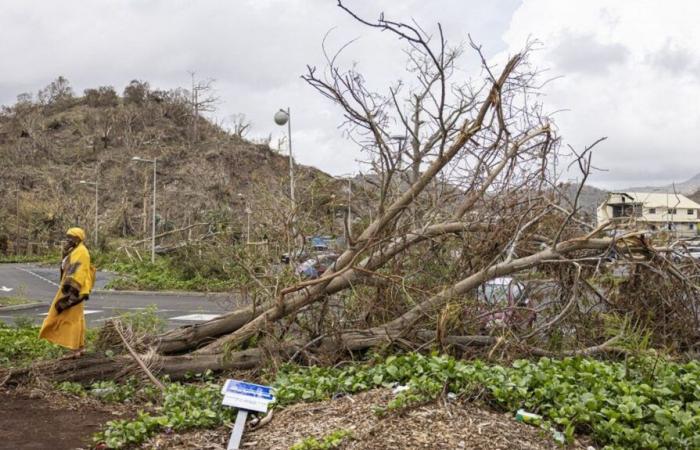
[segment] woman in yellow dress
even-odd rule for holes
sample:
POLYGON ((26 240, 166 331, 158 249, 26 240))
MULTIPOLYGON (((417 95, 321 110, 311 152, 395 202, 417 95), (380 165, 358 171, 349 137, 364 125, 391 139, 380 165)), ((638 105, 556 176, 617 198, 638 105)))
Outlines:
POLYGON ((87 248, 84 244, 85 238, 85 232, 80 228, 70 228, 67 232, 63 250, 63 256, 59 289, 55 296, 46 318, 43 323, 39 336, 49 341, 72 350, 74 356, 81 356, 84 350, 85 336, 84 301, 89 300, 89 295, 94 284, 95 270, 91 263, 90 255, 87 248))

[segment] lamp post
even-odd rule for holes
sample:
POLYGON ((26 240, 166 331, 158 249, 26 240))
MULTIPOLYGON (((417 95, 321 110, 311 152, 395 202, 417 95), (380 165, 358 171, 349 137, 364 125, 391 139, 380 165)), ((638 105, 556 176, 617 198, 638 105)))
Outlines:
POLYGON ((292 205, 291 226, 292 241, 288 243, 290 255, 293 250, 294 244, 294 240, 296 236, 295 217, 295 210, 296 206, 294 188, 294 169, 291 134, 291 117, 290 108, 287 106, 287 110, 279 109, 274 115, 274 120, 277 125, 282 126, 287 124, 288 128, 289 165, 290 187, 290 196, 292 205))
POLYGON ((98 182, 96 178, 96 182, 92 182, 84 180, 79 181, 80 184, 94 186, 95 190, 95 220, 94 233, 94 237, 95 249, 98 245, 98 205, 99 193, 98 182))
POLYGON ((294 185, 293 155, 292 150, 291 127, 291 120, 290 109, 288 106, 287 110, 281 109, 274 114, 274 120, 276 124, 282 126, 286 124, 288 125, 288 136, 289 158, 290 189, 290 197, 293 205, 295 204, 294 185))
POLYGON ((157 157, 152 160, 142 158, 136 156, 132 157, 132 161, 139 162, 153 163, 153 187, 152 220, 152 229, 151 262, 154 263, 155 261, 155 231, 156 209, 156 177, 157 157))

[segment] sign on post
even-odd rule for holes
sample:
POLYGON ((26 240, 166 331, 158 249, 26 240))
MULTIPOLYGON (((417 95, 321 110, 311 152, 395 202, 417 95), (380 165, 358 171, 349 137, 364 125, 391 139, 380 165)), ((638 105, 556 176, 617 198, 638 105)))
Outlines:
POLYGON ((224 396, 222 403, 223 405, 237 408, 238 412, 227 450, 238 450, 244 429, 245 423, 249 411, 260 412, 267 412, 268 404, 274 401, 274 395, 271 387, 230 379, 225 382, 221 392, 224 396))

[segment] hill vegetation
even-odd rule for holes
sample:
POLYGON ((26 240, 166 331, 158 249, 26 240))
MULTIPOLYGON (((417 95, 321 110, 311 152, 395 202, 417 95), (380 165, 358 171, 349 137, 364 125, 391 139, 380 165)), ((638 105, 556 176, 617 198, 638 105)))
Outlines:
MULTIPOLYGON (((147 82, 135 80, 125 87, 120 96, 111 85, 85 90, 82 96, 74 94, 67 79, 60 77, 36 94, 21 94, 14 105, 3 107, 0 113, 0 154, 7 168, 0 180, 0 253, 21 253, 42 251, 40 246, 56 242, 69 226, 83 226, 90 234, 94 227, 95 195, 91 185, 80 184, 80 180, 99 181, 99 227, 102 244, 114 238, 138 239, 150 236, 152 165, 133 162, 132 157, 157 158, 157 234, 199 223, 209 224, 192 232, 199 234, 228 230, 240 232, 244 227, 246 205, 254 211, 254 232, 261 236, 274 230, 265 231, 266 214, 289 214, 288 158, 271 149, 267 143, 253 143, 244 139, 245 124, 228 131, 202 116, 202 92, 198 98, 185 89, 161 90, 152 88, 147 82)), ((298 185, 313 188, 332 181, 330 176, 310 167, 297 167, 298 185)), ((303 203, 305 188, 298 189, 298 196, 303 203)))

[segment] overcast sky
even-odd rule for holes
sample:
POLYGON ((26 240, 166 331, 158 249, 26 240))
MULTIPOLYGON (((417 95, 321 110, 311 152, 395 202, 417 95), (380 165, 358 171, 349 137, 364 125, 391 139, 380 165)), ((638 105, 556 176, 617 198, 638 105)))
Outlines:
MULTIPOLYGON (((341 117, 337 109, 300 80, 307 64, 323 66, 321 40, 332 29, 328 45, 333 49, 352 39, 359 38, 345 54, 346 62, 356 62, 373 86, 382 87, 404 76, 402 45, 388 35, 358 25, 331 0, 181 0, 86 1, 1 0, 0 11, 0 104, 12 104, 19 92, 35 92, 61 74, 69 79, 77 93, 90 86, 113 85, 119 92, 135 77, 159 88, 187 87, 192 69, 202 78, 213 78, 221 102, 215 115, 218 121, 242 112, 253 122, 251 137, 273 136, 273 144, 283 131, 271 121, 277 108, 291 106, 295 156, 298 161, 337 175, 357 171, 360 152, 338 129, 341 117)), ((695 21, 700 17, 700 1, 588 0, 584 2, 553 0, 452 0, 346 1, 367 18, 376 18, 381 11, 395 20, 415 20, 429 31, 440 21, 451 43, 465 42, 468 32, 494 61, 520 50, 528 39, 542 43, 532 57, 538 68, 546 69, 546 78, 557 78, 545 87, 545 109, 552 112, 565 142, 579 148, 603 135, 609 137, 594 154, 594 164, 607 170, 592 177, 593 185, 611 187, 682 181, 700 172, 697 144, 700 137, 700 32, 695 21)))

